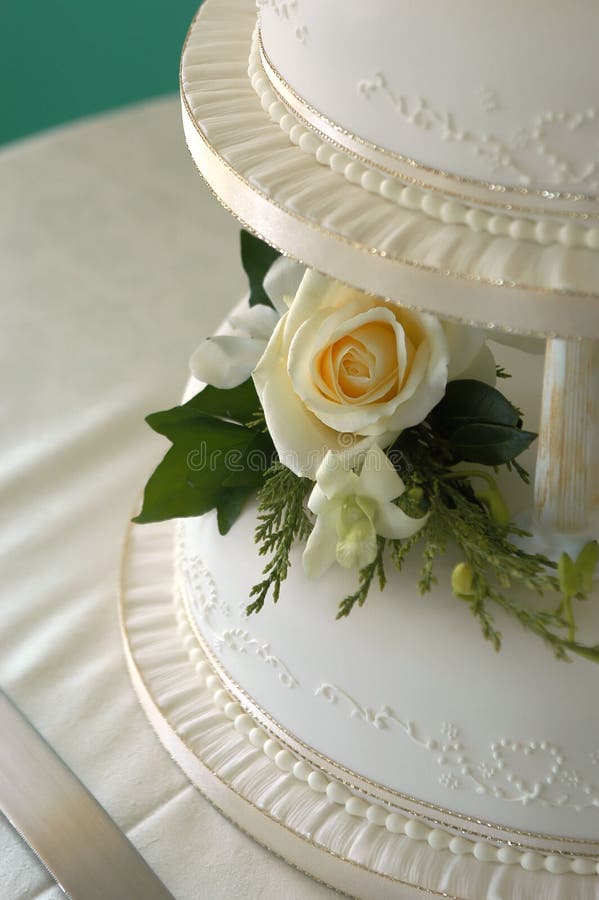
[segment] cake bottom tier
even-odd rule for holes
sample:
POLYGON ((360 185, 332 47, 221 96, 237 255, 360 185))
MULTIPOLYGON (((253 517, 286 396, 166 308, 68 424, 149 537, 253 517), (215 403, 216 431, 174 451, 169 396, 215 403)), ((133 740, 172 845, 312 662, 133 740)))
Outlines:
MULTIPOLYGON (((508 898, 515 900, 588 900, 599 897, 596 846, 588 836, 513 832, 458 814, 441 823, 448 811, 425 803, 426 816, 417 815, 396 791, 388 791, 385 800, 377 789, 365 790, 363 777, 352 783, 347 767, 317 752, 306 753, 286 741, 287 730, 256 702, 247 703, 248 692, 238 690, 218 661, 237 640, 232 656, 239 656, 250 670, 255 662, 271 673, 288 694, 287 707, 293 709, 296 675, 278 658, 269 643, 224 630, 220 638, 193 613, 180 583, 173 591, 173 545, 175 541, 179 577, 189 563, 181 560, 185 542, 171 523, 132 528, 125 552, 121 612, 127 663, 140 701, 164 746, 193 782, 219 808, 250 835, 301 870, 351 896, 367 899, 436 896, 473 900, 508 898)), ((210 612, 223 615, 246 597, 230 597, 219 607, 218 594, 204 594, 210 612)), ((392 730, 392 709, 379 710, 378 731, 392 730)), ((365 719, 350 713, 350 721, 377 729, 365 708, 365 719)), ((344 700, 321 694, 319 699, 342 709, 344 700)), ((238 570, 243 564, 232 557, 229 544, 229 568, 238 570)), ((408 784, 411 776, 407 766, 403 777, 408 784)))

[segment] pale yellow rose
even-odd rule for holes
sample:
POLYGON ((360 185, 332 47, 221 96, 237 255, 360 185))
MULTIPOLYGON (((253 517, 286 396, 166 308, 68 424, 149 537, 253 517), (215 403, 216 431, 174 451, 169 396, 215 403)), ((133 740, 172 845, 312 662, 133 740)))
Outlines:
POLYGON ((281 460, 295 472, 313 478, 327 451, 363 450, 376 438, 378 445, 385 447, 404 429, 421 422, 444 395, 450 367, 452 378, 465 370, 481 350, 483 339, 476 331, 454 325, 445 327, 434 315, 413 311, 385 299, 373 297, 308 269, 288 311, 279 321, 253 374, 271 436, 281 460), (451 346, 457 349, 452 360, 451 346))

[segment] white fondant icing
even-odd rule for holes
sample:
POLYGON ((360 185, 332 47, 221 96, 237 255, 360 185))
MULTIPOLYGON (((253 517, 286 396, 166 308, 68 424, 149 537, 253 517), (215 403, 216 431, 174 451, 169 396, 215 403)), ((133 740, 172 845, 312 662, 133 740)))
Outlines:
MULTIPOLYGON (((470 855, 480 862, 492 862, 519 866, 528 871, 544 870, 554 875, 569 873, 588 875, 599 873, 599 861, 595 859, 544 854, 528 850, 523 852, 505 845, 500 846, 484 841, 477 841, 454 835, 442 828, 436 828, 416 819, 399 815, 353 794, 342 784, 329 778, 321 771, 313 769, 265 733, 251 716, 243 712, 242 708, 223 688, 199 649, 186 617, 184 608, 177 599, 177 612, 178 630, 189 657, 199 676, 213 693, 213 702, 233 724, 236 731, 267 756, 281 772, 291 775, 299 781, 307 783, 308 787, 317 794, 325 795, 329 802, 343 807, 350 816, 366 819, 372 824, 394 834, 402 834, 416 842, 426 842, 433 850, 447 850, 456 856, 470 855)), ((448 739, 453 740, 458 736, 456 727, 450 723, 444 723, 442 731, 448 739)), ((360 709, 359 716, 379 728, 376 715, 360 709)), ((319 693, 334 702, 335 690, 331 685, 324 685, 319 693)), ((386 721, 388 712, 381 712, 386 721)))
POLYGON ((409 739, 434 755, 440 770, 437 783, 453 791, 469 783, 478 794, 525 804, 535 803, 543 806, 568 807, 578 811, 590 807, 599 808, 599 779, 592 782, 583 779, 577 770, 569 766, 568 758, 561 749, 546 740, 515 740, 503 737, 489 742, 485 759, 473 760, 463 742, 457 725, 443 721, 436 737, 423 736, 415 722, 402 720, 390 706, 382 705, 375 709, 362 705, 340 687, 324 683, 314 693, 334 704, 344 700, 351 716, 380 730, 398 727, 409 739))
MULTIPOLYGON (((544 178, 537 173, 537 181, 562 186, 564 182, 582 189, 596 191, 599 186, 597 175, 599 160, 593 157, 574 162, 558 146, 565 141, 572 154, 576 154, 577 144, 583 143, 583 151, 591 153, 598 138, 599 112, 595 106, 575 112, 547 111, 537 115, 528 123, 514 126, 511 134, 501 138, 488 131, 477 133, 460 126, 452 113, 434 109, 423 96, 411 97, 396 93, 383 72, 378 72, 372 77, 358 82, 357 90, 367 101, 380 94, 404 123, 420 130, 434 133, 438 140, 444 142, 459 142, 469 145, 472 157, 478 157, 486 163, 489 176, 497 180, 512 181, 528 186, 534 181, 532 172, 540 156, 547 166, 544 178), (586 126, 595 126, 584 142, 576 140, 578 130, 586 126), (532 160, 528 160, 517 151, 529 150, 532 160), (551 133, 552 126, 556 133, 551 133)), ((502 108, 498 92, 480 87, 478 92, 484 112, 491 113, 502 108)))
POLYGON ((308 38, 308 29, 302 22, 300 16, 300 0, 256 0, 258 9, 270 11, 280 19, 282 23, 291 29, 294 36, 300 43, 305 43, 308 38))
MULTIPOLYGON (((188 585, 190 601, 195 615, 202 622, 203 628, 210 631, 215 644, 221 652, 231 652, 241 654, 252 654, 273 671, 281 684, 289 688, 297 686, 297 681, 282 660, 273 653, 270 643, 257 640, 247 627, 226 625, 231 622, 231 610, 230 603, 219 595, 213 578, 198 555, 187 557, 183 573, 188 585)), ((240 611, 243 617, 246 605, 242 603, 240 611)))
POLYGON ((542 7, 511 0, 491 9, 472 0, 460 0, 441 7, 433 0, 409 3, 392 0, 375 0, 367 4, 350 4, 329 0, 301 0, 301 16, 311 41, 300 47, 283 20, 268 4, 260 7, 265 49, 282 75, 297 93, 343 128, 386 149, 438 169, 487 181, 568 191, 595 192, 599 189, 597 143, 599 123, 596 90, 596 48, 599 37, 599 15, 593 0, 582 0, 573 7, 554 0, 542 7))

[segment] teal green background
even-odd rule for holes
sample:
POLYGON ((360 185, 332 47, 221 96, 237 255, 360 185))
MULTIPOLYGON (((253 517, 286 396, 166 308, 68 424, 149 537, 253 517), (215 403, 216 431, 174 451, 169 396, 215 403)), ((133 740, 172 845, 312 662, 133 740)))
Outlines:
POLYGON ((0 0, 0 144, 62 123, 144 99, 177 90, 179 57, 185 33, 201 0, 89 0, 45 0, 35 3, 30 0, 0 0))

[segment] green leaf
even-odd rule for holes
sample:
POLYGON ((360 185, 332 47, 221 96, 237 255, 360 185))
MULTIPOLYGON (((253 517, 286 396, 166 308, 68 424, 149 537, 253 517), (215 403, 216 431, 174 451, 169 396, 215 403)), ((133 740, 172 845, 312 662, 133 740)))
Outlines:
POLYGON ((236 422, 244 425, 253 419, 260 408, 260 403, 251 377, 236 388, 228 389, 221 389, 210 386, 206 387, 185 404, 164 411, 153 413, 146 417, 146 421, 154 431, 173 440, 189 427, 197 427, 198 421, 210 417, 236 422))
POLYGON ((244 504, 247 499, 254 491, 254 487, 240 487, 236 488, 230 488, 222 491, 217 503, 217 521, 219 533, 223 535, 227 534, 230 529, 240 515, 244 504))
POLYGON ((260 462, 257 468, 253 458, 255 453, 249 452, 244 455, 243 464, 245 468, 234 471, 227 475, 223 480, 223 486, 229 488, 256 488, 260 486, 264 479, 264 473, 273 462, 273 453, 259 453, 260 462), (247 467, 247 458, 248 454, 252 459, 251 467, 247 467))
POLYGON ((278 251, 248 231, 241 230, 241 256, 243 268, 248 277, 250 289, 249 306, 261 304, 273 307, 273 305, 264 290, 263 283, 266 274, 273 263, 281 255, 278 251))
POLYGON ((485 383, 471 379, 448 382, 444 397, 431 413, 430 420, 434 430, 446 434, 451 432, 461 425, 475 422, 517 427, 520 419, 519 411, 495 388, 485 383))
MULTIPOLYGON (((228 491, 252 491, 262 483, 273 452, 272 443, 269 436, 230 422, 214 419, 203 418, 188 422, 180 422, 177 427, 174 443, 149 480, 145 490, 142 511, 134 521, 144 523, 182 517, 201 515, 218 506, 228 491)), ((230 521, 234 507, 229 505, 225 521, 230 521)))
POLYGON ((522 430, 516 427, 486 423, 475 422, 463 425, 456 429, 448 439, 451 449, 460 460, 492 466, 500 465, 511 461, 525 450, 536 439, 536 434, 522 430))
POLYGON ((186 464, 185 452, 178 447, 173 446, 169 450, 150 478, 145 488, 142 509, 139 515, 134 518, 134 522, 143 524, 176 518, 201 515, 214 507, 219 496, 220 486, 218 482, 205 478, 197 477, 193 480, 189 477, 186 464))
POLYGON ((262 485, 266 474, 270 469, 277 458, 271 438, 269 433, 250 431, 250 439, 243 450, 233 450, 226 456, 227 472, 223 479, 223 486, 230 488, 257 488, 262 485))

